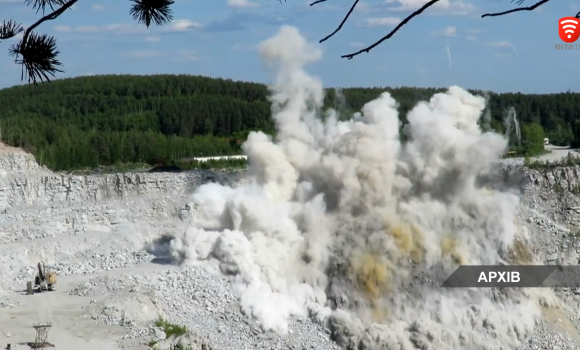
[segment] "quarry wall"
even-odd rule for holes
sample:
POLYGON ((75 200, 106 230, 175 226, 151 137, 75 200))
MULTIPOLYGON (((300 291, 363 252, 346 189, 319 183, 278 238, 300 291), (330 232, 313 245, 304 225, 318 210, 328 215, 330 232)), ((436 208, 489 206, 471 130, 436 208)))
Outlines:
POLYGON ((32 155, 15 148, 9 149, 5 148, 0 151, 0 207, 0 211, 5 211, 14 208, 22 209, 26 207, 41 206, 49 206, 61 204, 71 205, 78 204, 96 203, 111 200, 120 200, 138 197, 152 197, 157 196, 161 199, 167 197, 181 197, 192 193, 196 187, 204 183, 212 181, 223 183, 233 181, 236 174, 216 173, 202 170, 177 173, 126 173, 95 175, 71 175, 54 173, 39 165, 32 155))
MULTIPOLYGON (((242 173, 224 173, 202 170, 177 173, 128 173, 97 175, 74 175, 54 173, 39 165, 31 154, 0 144, 0 267, 0 293, 6 288, 1 286, 4 281, 29 279, 35 272, 34 267, 39 260, 49 264, 60 264, 64 270, 57 270, 62 275, 73 273, 72 266, 87 272, 96 267, 82 262, 96 259, 104 264, 118 254, 133 257, 133 263, 142 258, 151 259, 130 253, 141 250, 147 242, 161 235, 181 232, 188 226, 191 213, 190 196, 199 185, 209 182, 234 184, 242 178, 242 173), (103 261, 96 257, 107 257, 103 261)), ((129 258, 123 264, 130 264, 129 258)))
POLYGON ((132 196, 162 195, 175 195, 180 196, 187 193, 191 193, 196 186, 210 179, 198 172, 171 173, 135 173, 96 175, 69 175, 52 173, 45 168, 38 165, 32 155, 17 150, 5 151, 0 154, 0 168, 4 176, 0 177, 0 210, 40 205, 49 206, 60 203, 75 204, 120 199, 132 196))
POLYGON ((101 231, 105 228, 113 229, 117 226, 126 223, 146 224, 153 232, 156 228, 165 227, 169 229, 174 226, 170 221, 183 221, 189 215, 188 202, 189 197, 198 186, 206 182, 233 183, 241 178, 241 173, 219 173, 202 170, 177 173, 127 173, 96 175, 71 175, 54 173, 39 165, 32 155, 15 148, 2 147, 0 151, 0 243, 11 243, 67 235, 77 235, 88 230, 101 231))
MULTIPOLYGON (((60 243, 64 237, 85 239, 84 248, 88 250, 99 243, 95 240, 87 241, 85 237, 100 237, 100 233, 107 232, 116 240, 115 232, 125 224, 140 224, 149 238, 182 229, 179 225, 186 222, 191 213, 190 196, 199 185, 212 181, 227 184, 234 184, 243 180, 242 173, 217 173, 203 170, 177 173, 131 173, 96 175, 78 175, 58 174, 38 165, 34 157, 16 148, 0 147, 0 255, 6 244, 25 243, 30 244, 31 252, 47 250, 52 241, 60 243)), ((547 223, 552 220, 563 222, 570 231, 566 235, 580 233, 580 203, 576 194, 580 194, 580 166, 559 167, 550 169, 525 169, 524 173, 519 166, 503 170, 506 183, 520 182, 528 192, 535 192, 530 198, 534 198, 535 203, 524 203, 538 212, 526 218, 549 231, 558 229, 547 223), (557 210, 543 214, 546 205, 557 210)), ((553 231, 555 237, 561 237, 562 232, 558 233, 553 231)))
POLYGON ((580 185, 580 166, 564 166, 562 167, 556 167, 549 169, 530 169, 527 171, 530 181, 536 186, 547 188, 559 187, 574 192, 576 188, 580 185))

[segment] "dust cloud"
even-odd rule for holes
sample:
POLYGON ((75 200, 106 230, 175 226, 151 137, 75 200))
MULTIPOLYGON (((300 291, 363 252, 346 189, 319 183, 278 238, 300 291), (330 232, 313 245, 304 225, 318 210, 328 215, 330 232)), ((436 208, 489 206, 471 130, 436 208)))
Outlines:
POLYGON ((504 135, 482 131, 477 124, 485 108, 485 99, 454 86, 415 106, 407 115, 408 123, 403 129, 408 138, 404 144, 400 140, 400 123, 397 103, 389 93, 384 93, 345 122, 334 110, 322 111, 324 94, 322 82, 305 71, 305 67, 323 57, 319 47, 308 43, 296 28, 283 26, 276 35, 260 44, 261 59, 277 73, 271 89, 272 116, 278 129, 275 140, 261 132, 252 132, 242 147, 250 159, 249 183, 234 189, 213 183, 198 187, 192 198, 195 216, 189 229, 171 241, 171 253, 183 263, 204 260, 214 261, 228 275, 248 317, 254 318, 266 330, 285 333, 292 317, 311 317, 330 324, 335 339, 346 348, 402 350, 417 348, 443 350, 466 349, 508 349, 518 344, 531 332, 540 313, 537 296, 526 290, 458 289, 450 290, 438 287, 459 264, 494 264, 503 262, 510 246, 521 233, 515 219, 520 197, 514 191, 480 186, 479 176, 489 174, 493 163, 506 151, 508 144, 504 135))

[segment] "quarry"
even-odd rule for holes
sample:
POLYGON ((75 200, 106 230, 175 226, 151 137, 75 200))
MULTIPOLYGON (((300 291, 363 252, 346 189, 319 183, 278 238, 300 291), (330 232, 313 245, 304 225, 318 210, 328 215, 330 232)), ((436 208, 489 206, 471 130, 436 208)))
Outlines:
MULTIPOLYGON (((49 339, 56 349, 149 349, 153 340, 169 349, 171 344, 164 344, 165 334, 155 323, 159 317, 188 327, 188 346, 198 349, 342 349, 333 339, 345 327, 361 327, 335 317, 331 326, 306 316, 290 319, 286 336, 266 331, 241 308, 237 293, 232 288, 228 279, 214 265, 203 262, 179 266, 171 252, 171 236, 188 229, 194 208, 189 198, 198 186, 208 183, 236 186, 244 183, 245 173, 214 173, 206 171, 193 171, 179 174, 147 173, 78 176, 52 173, 38 166, 33 156, 19 149, 3 146, 0 159, 4 173, 2 178, 1 253, 0 340, 2 344, 11 344, 11 349, 29 349, 23 344, 35 339, 34 323, 52 322, 49 339), (59 277, 57 291, 25 296, 25 283, 35 277, 37 261, 44 261, 59 277)), ((529 253, 545 264, 577 264, 580 248, 580 238, 573 234, 580 226, 580 198, 572 192, 557 189, 573 189, 580 185, 579 167, 561 167, 548 171, 527 169, 517 160, 507 160, 496 165, 522 188, 522 206, 516 220, 529 231, 529 253)), ((577 349, 580 343, 577 330, 580 289, 556 290, 553 305, 542 306, 542 318, 519 349, 577 349)), ((387 349, 408 349, 397 345, 387 349)), ((364 349, 375 349, 370 342, 364 349)))
MULTIPOLYGON (((51 348, 59 350, 93 349, 226 350, 258 349, 441 350, 500 350, 579 349, 580 288, 441 288, 441 283, 460 265, 538 264, 577 265, 580 256, 580 173, 574 150, 556 149, 544 157, 555 163, 529 163, 523 159, 503 159, 510 138, 481 128, 480 121, 486 100, 455 86, 419 104, 407 114, 406 143, 400 142, 398 104, 387 92, 365 105, 362 111, 346 121, 334 110, 319 119, 323 96, 322 82, 306 73, 305 67, 321 58, 321 51, 307 42, 295 28, 283 27, 277 35, 259 44, 263 62, 279 67, 271 92, 272 112, 278 131, 275 139, 261 132, 251 132, 242 147, 251 164, 246 171, 131 172, 99 175, 75 175, 51 172, 19 148, 0 147, 0 344, 10 349, 51 348), (54 290, 30 293, 26 285, 39 273, 38 262, 58 277, 54 290)), ((516 114, 510 116, 519 136, 516 114)))

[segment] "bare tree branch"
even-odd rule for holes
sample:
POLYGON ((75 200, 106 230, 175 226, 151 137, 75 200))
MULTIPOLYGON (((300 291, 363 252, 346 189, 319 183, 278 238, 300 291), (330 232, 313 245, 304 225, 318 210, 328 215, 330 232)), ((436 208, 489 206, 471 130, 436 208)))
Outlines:
MULTIPOLYGON (((319 43, 321 43, 327 40, 337 33, 337 32, 341 30, 343 26, 346 22, 354 10, 359 1, 360 0, 355 0, 355 1, 346 15, 338 27, 330 34, 324 38, 319 41, 319 43)), ((320 0, 317 2, 325 1, 327 0, 320 0)))
MULTIPOLYGON (((504 15, 516 12, 525 11, 532 11, 538 7, 550 1, 551 0, 541 0, 539 1, 533 5, 528 7, 521 7, 498 13, 488 13, 481 16, 482 18, 489 17, 503 16, 504 15)), ((520 4, 524 2, 520 0, 517 4, 520 4)))
POLYGON ((349 59, 349 60, 358 55, 365 52, 367 53, 371 50, 379 45, 383 42, 389 39, 400 29, 406 24, 413 18, 419 15, 428 8, 440 1, 441 0, 431 0, 424 5, 419 9, 414 12, 407 17, 400 23, 388 34, 373 44, 369 46, 354 53, 341 56, 341 58, 345 58, 349 59))
MULTIPOLYGON (((9 53, 15 57, 15 62, 23 66, 22 79, 28 76, 28 80, 36 85, 38 80, 43 81, 50 81, 48 75, 54 76, 54 72, 63 72, 55 67, 62 64, 56 59, 59 52, 56 48, 56 41, 53 37, 46 35, 40 35, 33 32, 41 23, 57 18, 68 9, 72 7, 79 0, 24 0, 24 3, 39 11, 49 8, 54 12, 42 17, 28 28, 24 30, 21 25, 11 20, 0 23, 0 40, 12 38, 23 32, 23 36, 19 43, 11 46, 9 53)), ((175 2, 174 0, 130 0, 133 4, 130 13, 134 20, 148 27, 153 23, 163 25, 173 19, 171 7, 175 2)), ((367 53, 385 41, 389 39, 413 18, 421 14, 427 9, 441 0, 430 0, 417 10, 409 15, 390 32, 375 43, 354 53, 340 56, 344 58, 350 59, 365 52, 367 53)), ((488 13, 481 16, 486 17, 500 16, 521 11, 532 11, 551 0, 541 0, 530 7, 521 7, 498 13, 488 13)), ((360 0, 354 0, 350 9, 336 29, 327 36, 318 42, 323 43, 338 33, 350 17, 360 0)), ((329 0, 314 0, 309 6, 314 6, 329 0)), ((519 6, 526 0, 511 0, 512 4, 514 1, 519 6)), ((575 16, 580 19, 580 12, 575 16)), ((282 4, 282 0, 278 0, 282 4)))

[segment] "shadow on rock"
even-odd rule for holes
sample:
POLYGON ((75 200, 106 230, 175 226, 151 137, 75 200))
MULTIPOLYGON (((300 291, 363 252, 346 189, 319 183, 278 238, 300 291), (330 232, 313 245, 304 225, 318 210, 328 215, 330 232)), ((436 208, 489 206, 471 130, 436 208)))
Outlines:
POLYGON ((479 176, 476 183, 481 187, 486 187, 488 188, 506 192, 510 192, 519 194, 524 191, 529 182, 529 178, 526 173, 524 168, 520 166, 504 166, 498 165, 493 167, 486 173, 479 176))
POLYGON ((153 263, 163 265, 181 265, 185 260, 185 255, 180 253, 174 249, 172 249, 172 241, 176 238, 172 235, 168 234, 165 234, 158 238, 157 238, 150 242, 145 244, 144 250, 155 257, 150 261, 153 263))

